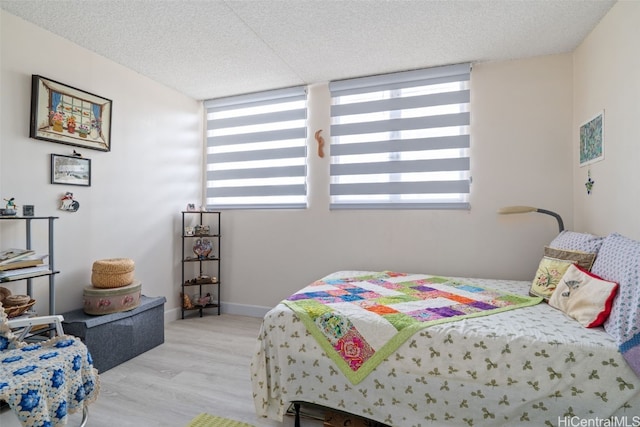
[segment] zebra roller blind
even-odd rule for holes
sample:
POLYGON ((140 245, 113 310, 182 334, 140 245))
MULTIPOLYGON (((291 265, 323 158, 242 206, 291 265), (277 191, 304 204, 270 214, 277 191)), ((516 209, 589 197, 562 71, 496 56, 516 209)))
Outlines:
POLYGON ((306 187, 306 125, 307 111, 305 87, 291 88, 205 101, 207 129, 207 157, 206 188, 207 206, 214 208, 305 208, 307 204, 306 187))
POLYGON ((469 133, 470 117, 469 105, 470 95, 469 85, 471 64, 463 64, 332 82, 328 85, 331 93, 331 142, 330 191, 331 209, 468 209, 470 185, 469 133))

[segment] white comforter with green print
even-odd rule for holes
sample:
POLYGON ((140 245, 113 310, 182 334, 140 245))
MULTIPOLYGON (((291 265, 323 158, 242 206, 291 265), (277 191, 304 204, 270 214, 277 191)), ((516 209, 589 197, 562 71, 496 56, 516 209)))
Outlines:
MULTIPOLYGON (((640 422, 640 381, 621 356, 614 341, 602 328, 586 329, 560 312, 543 303, 531 307, 431 326, 416 333, 355 386, 344 376, 293 311, 281 303, 265 316, 251 365, 254 401, 258 415, 281 421, 291 401, 301 401, 349 412, 393 426, 402 427, 422 426, 603 425, 622 425, 640 422), (618 424, 604 424, 612 416, 618 424)), ((530 283, 477 279, 460 279, 468 283, 523 295, 527 294, 530 283)), ((338 272, 327 278, 354 276, 364 272, 338 272)))

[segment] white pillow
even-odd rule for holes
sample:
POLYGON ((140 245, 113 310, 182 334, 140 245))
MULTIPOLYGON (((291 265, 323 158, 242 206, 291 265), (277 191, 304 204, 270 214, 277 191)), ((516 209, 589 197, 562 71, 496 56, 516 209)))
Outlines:
POLYGON ((602 325, 609 316, 618 287, 617 283, 605 280, 573 264, 567 270, 553 292, 548 302, 550 306, 560 310, 586 327, 590 328, 602 325))

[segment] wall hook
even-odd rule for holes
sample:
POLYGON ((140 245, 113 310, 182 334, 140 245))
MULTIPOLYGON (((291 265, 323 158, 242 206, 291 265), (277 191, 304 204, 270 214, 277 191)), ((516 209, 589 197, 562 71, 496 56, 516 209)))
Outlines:
POLYGON ((320 158, 324 158, 324 146, 325 142, 323 137, 319 134, 323 131, 321 129, 315 132, 315 138, 318 144, 318 155, 320 158))

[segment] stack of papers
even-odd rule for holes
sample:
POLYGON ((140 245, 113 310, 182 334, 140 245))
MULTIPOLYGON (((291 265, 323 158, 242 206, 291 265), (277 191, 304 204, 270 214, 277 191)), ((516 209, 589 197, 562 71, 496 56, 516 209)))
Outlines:
POLYGON ((0 265, 0 272, 28 267, 32 267, 42 265, 44 264, 44 260, 49 256, 47 255, 32 255, 0 265))
POLYGON ((12 248, 0 251, 0 265, 4 265, 21 259, 28 256, 35 254, 33 250, 23 249, 12 248))
POLYGON ((0 271, 0 281, 6 281, 17 280, 30 277, 35 275, 51 273, 48 265, 40 265, 38 266, 21 268, 3 271, 0 271))
POLYGON ((19 249, 14 248, 0 251, 0 281, 16 280, 26 278, 34 275, 50 273, 49 266, 43 263, 49 255, 36 255, 34 251, 25 249, 19 249))

